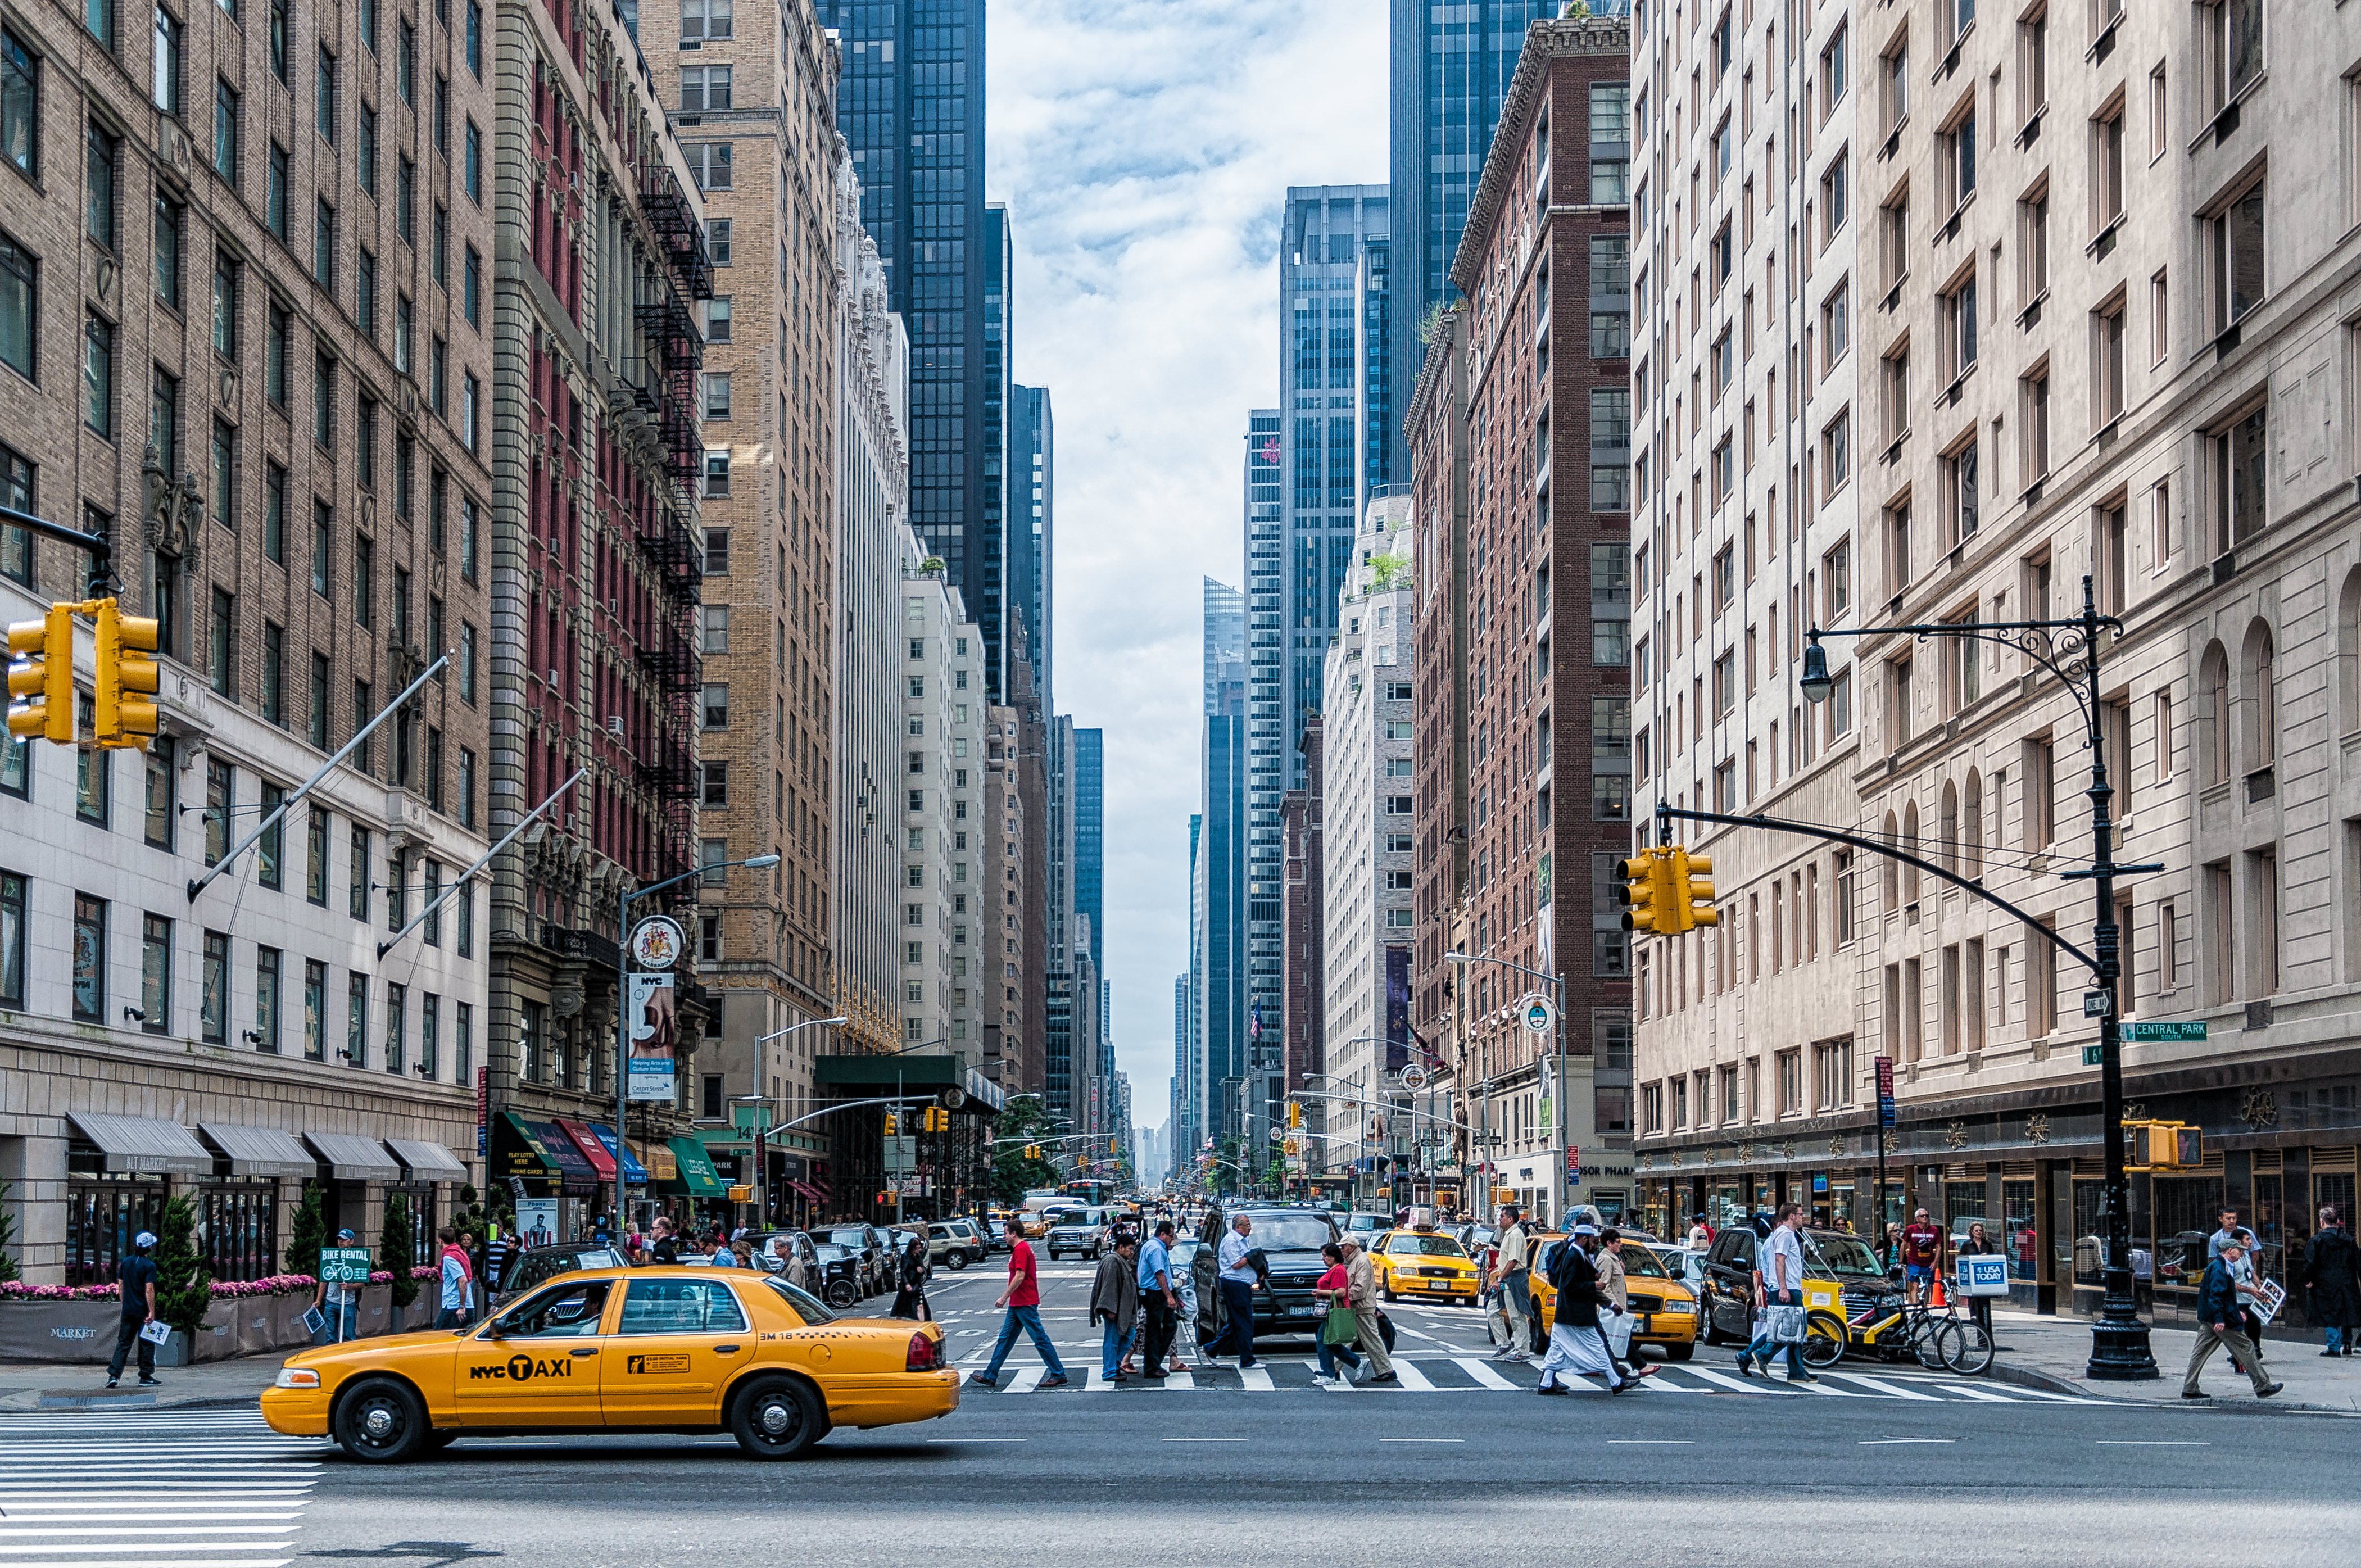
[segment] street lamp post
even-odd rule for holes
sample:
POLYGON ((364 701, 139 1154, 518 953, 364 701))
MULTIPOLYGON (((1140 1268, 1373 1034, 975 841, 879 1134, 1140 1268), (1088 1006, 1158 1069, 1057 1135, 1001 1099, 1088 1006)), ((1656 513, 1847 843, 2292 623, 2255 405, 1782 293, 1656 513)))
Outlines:
MULTIPOLYGON (((628 1150, 629 1063, 631 1020, 630 1002, 631 947, 630 913, 632 905, 695 877, 732 867, 762 869, 778 865, 780 858, 776 853, 700 866, 641 890, 618 893, 618 1055, 615 1066, 617 1107, 614 1200, 614 1223, 619 1239, 626 1234, 626 1154, 628 1150)), ((678 1058, 676 1024, 673 1048, 676 1072, 678 1058)))
MULTIPOLYGON (((755 1139, 757 1210, 759 1221, 768 1228, 767 1144, 770 1128, 758 1130, 755 1139)), ((762 1069, 759 1047, 787 1036, 808 1027, 840 1025, 850 1021, 844 1014, 827 1018, 807 1020, 760 1037, 753 1043, 758 1051, 754 1065, 757 1085, 761 1081, 762 1069)), ((758 1093, 736 1098, 742 1102, 770 1102, 773 1097, 758 1093)))
POLYGON ((2107 772, 2100 704, 2100 633, 2106 629, 2121 635, 2122 622, 2097 612, 2091 576, 2083 576, 2081 614, 2071 619, 2001 622, 1942 622, 1833 630, 1809 630, 1800 684, 1807 701, 1822 703, 1834 688, 1820 639, 1900 634, 1989 641, 2019 652, 2054 674, 2082 713, 2092 761, 2090 787, 2093 859, 2091 868, 2062 874, 2093 882, 2096 904, 2092 952, 2085 954, 2051 933, 2049 939, 2090 967, 2098 984, 2090 1000, 2099 1009, 2105 1200, 2102 1305, 2092 1325, 2093 1345, 2086 1374, 2094 1380, 2144 1380, 2158 1376, 2147 1326, 2137 1318, 2130 1255, 2128 1187, 2123 1137, 2124 1096, 2121 1062, 2121 934, 2114 918, 2114 880, 2118 874, 2161 872, 2162 865, 2126 865, 2114 861, 2110 803, 2114 793, 2107 772))
MULTIPOLYGON (((1499 965, 1550 985, 1554 1017, 1552 1078, 1548 1106, 1552 1115, 1550 1190, 1554 1218, 1563 1224, 1570 1210, 1573 1195, 1565 1184, 1565 1149, 1567 1146, 1567 1121, 1565 1112, 1565 1023, 1563 976, 1538 970, 1499 958, 1455 952, 1444 953, 1444 962, 1463 966, 1477 962, 1499 965)), ((1488 1125, 1489 1076, 1486 1080, 1486 1118, 1488 1125)), ((1477 1212, 1489 1211, 1492 1194, 1487 1191, 1485 1207, 1477 1212)))

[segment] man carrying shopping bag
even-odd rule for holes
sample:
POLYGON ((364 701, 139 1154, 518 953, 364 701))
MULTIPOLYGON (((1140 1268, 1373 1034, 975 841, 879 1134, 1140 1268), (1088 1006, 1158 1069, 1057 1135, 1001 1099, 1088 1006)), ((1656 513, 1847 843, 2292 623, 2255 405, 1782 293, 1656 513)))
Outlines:
POLYGON ((1800 1236, 1803 1212, 1792 1201, 1780 1207, 1768 1237, 1760 1243, 1754 1281, 1756 1320, 1755 1337, 1737 1361, 1741 1376, 1752 1376, 1759 1361, 1767 1378, 1770 1360, 1779 1347, 1785 1350, 1789 1382, 1817 1382, 1801 1359, 1807 1316, 1803 1299, 1804 1256, 1800 1236))

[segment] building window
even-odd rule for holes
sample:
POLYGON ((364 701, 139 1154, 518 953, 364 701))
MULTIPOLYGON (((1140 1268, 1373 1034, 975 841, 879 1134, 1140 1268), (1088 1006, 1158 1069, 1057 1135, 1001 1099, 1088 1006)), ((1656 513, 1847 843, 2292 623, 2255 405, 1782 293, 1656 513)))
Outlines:
MULTIPOLYGON (((38 309, 38 260, 5 234, 0 234, 0 360, 29 380, 37 380, 36 367, 38 309)), ((28 540, 28 536, 13 529, 7 536, 12 540, 28 540)))
POLYGON ((78 1022, 104 1023, 107 906, 105 901, 77 892, 74 898, 71 985, 72 1015, 78 1022))
POLYGON ((1955 212, 1976 190, 1976 118, 1971 96, 1968 107, 1937 136, 1941 211, 1955 212))
POLYGON ((86 319, 83 363, 84 390, 84 417, 87 427, 104 439, 113 439, 114 356, 113 326, 93 313, 86 319))
POLYGON ((41 58, 31 52, 13 28, 0 30, 0 156, 28 180, 38 180, 39 171, 41 58))
POLYGON ((725 218, 709 218, 707 225, 709 254, 713 266, 722 268, 731 266, 732 220, 725 218))
POLYGON ((727 684, 712 683, 704 685, 703 691, 701 729, 710 730, 721 730, 729 728, 729 687, 727 684))
POLYGON ((732 105, 732 68, 726 65, 684 66, 680 72, 680 113, 689 115, 729 110, 732 105))
POLYGON ((118 214, 119 139, 94 121, 87 126, 85 203, 85 230, 89 238, 111 251, 116 247, 118 214))
POLYGON ((1972 435, 1943 455, 1940 464, 1943 486, 1944 523, 1949 546, 1954 549, 1974 536, 1980 525, 1979 455, 1977 441, 1972 435))
POLYGON ((226 1044, 230 938, 224 932, 208 930, 203 935, 203 969, 201 990, 201 1038, 207 1044, 226 1044))
POLYGON ((2216 336, 2233 327, 2262 300, 2266 285, 2264 248, 2264 185, 2258 182, 2225 203, 2208 222, 2208 264, 2211 274, 2213 330, 2216 336))
MULTIPOLYGON (((104 829, 110 822, 112 754, 104 751, 77 748, 75 763, 77 786, 76 806, 78 817, 104 829)), ((93 698, 82 694, 77 697, 77 733, 88 732, 92 729, 93 698)))
POLYGON ((1944 363, 1942 367, 1947 384, 1957 380, 1974 367, 1978 356, 1977 291, 1975 275, 1971 270, 1955 288, 1940 296, 1938 307, 1943 329, 1944 363))
POLYGON ((728 142, 692 144, 682 148, 693 176, 701 192, 733 189, 732 144, 728 142))
POLYGON ((2217 557, 2227 554, 2235 545, 2255 536, 2266 524, 2267 404, 2212 433, 2208 441, 2213 495, 2214 553, 2217 557))
POLYGON ((2122 219, 2125 212, 2125 98, 2119 91, 2091 122, 2092 192, 2092 232, 2102 236, 2122 219))
POLYGON ((2042 481, 2051 468, 2049 438, 2050 381, 2046 362, 2036 371, 2019 379, 2020 488, 2028 489, 2042 481))
POLYGON ((2235 104, 2264 70, 2263 0, 2205 0, 2200 6, 2209 117, 2235 104))
POLYGON ((268 158, 266 222, 269 229, 283 244, 291 243, 291 221, 289 212, 290 170, 288 151, 275 141, 270 142, 268 158))
POLYGON ((482 199, 482 132, 471 117, 465 130, 463 187, 469 199, 480 206, 482 199))
POLYGON ((170 1034, 170 1020, 172 922, 165 917, 148 913, 143 916, 141 988, 138 1025, 143 1032, 159 1036, 170 1034))

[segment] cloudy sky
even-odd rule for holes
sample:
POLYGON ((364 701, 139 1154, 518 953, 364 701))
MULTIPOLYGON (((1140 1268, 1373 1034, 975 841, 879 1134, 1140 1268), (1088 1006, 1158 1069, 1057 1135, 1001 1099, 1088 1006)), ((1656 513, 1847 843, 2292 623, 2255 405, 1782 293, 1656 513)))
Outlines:
POLYGON ((1286 186, 1386 181, 1386 0, 992 0, 988 26, 988 196, 1010 205, 1016 248, 1015 376, 1052 390, 1057 444, 1053 699, 1082 726, 1103 726, 1106 742, 1106 933, 1119 1067, 1131 1077, 1137 1123, 1151 1128, 1165 1121, 1172 1047, 1172 979, 1186 968, 1187 821, 1198 796, 1201 577, 1242 586, 1241 466, 1246 411, 1276 400, 1279 362, 1276 244, 1286 186))

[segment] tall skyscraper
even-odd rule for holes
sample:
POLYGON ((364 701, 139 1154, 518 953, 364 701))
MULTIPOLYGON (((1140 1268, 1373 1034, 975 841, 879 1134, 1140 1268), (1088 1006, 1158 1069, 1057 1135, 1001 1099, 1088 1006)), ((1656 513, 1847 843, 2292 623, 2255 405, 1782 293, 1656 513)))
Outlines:
POLYGON ((1036 685, 1045 709, 1054 711, 1054 694, 1049 682, 1051 669, 1052 556, 1055 471, 1054 430, 1050 392, 1047 388, 1017 386, 1012 389, 1007 488, 1010 521, 1006 529, 1006 589, 1013 613, 1021 612, 1036 685))
POLYGON ((987 214, 984 200, 984 2, 977 0, 819 0, 821 19, 839 34, 843 59, 837 117, 862 185, 862 221, 877 243, 889 285, 890 305, 910 330, 910 521, 928 554, 943 558, 970 610, 987 630, 986 695, 1003 701, 1002 615, 995 595, 1003 568, 985 501, 1005 480, 1005 450, 989 440, 987 400, 997 376, 1005 388, 1006 289, 989 300, 994 278, 1005 281, 1006 224, 987 214), (987 328, 996 319, 1005 335, 993 342, 987 328))
POLYGON ((1244 1080, 1249 1006, 1246 996, 1246 852, 1247 795, 1245 595, 1209 578, 1203 584, 1203 725, 1201 766, 1201 811, 1192 826, 1191 954, 1193 1000, 1193 1124, 1204 1135, 1235 1131, 1236 1084, 1244 1080))
POLYGON ((1013 238, 1005 205, 987 203, 983 241, 983 422, 981 428, 983 476, 982 488, 972 499, 982 524, 971 542, 982 587, 977 613, 990 655, 986 684, 994 701, 1008 702, 1011 686, 1006 663, 1016 638, 1009 621, 1010 546, 1008 528, 1013 488, 1008 464, 1014 390, 1010 351, 1013 298, 1013 238))
MULTIPOLYGON (((1456 299, 1448 273, 1530 22, 1560 13, 1562 0, 1477 0, 1441 6, 1425 0, 1390 0, 1390 192, 1400 275, 1393 287, 1392 357, 1405 402, 1423 360, 1422 323, 1434 308, 1456 299)), ((1394 471, 1407 480, 1409 468, 1398 415, 1387 431, 1394 471)), ((1589 0, 1593 14, 1628 14, 1628 0, 1589 0)))
POLYGON ((1075 912, 1089 918, 1093 949, 1104 962, 1105 934, 1103 902, 1104 849, 1104 729, 1093 728, 1073 729, 1073 879, 1075 912))

